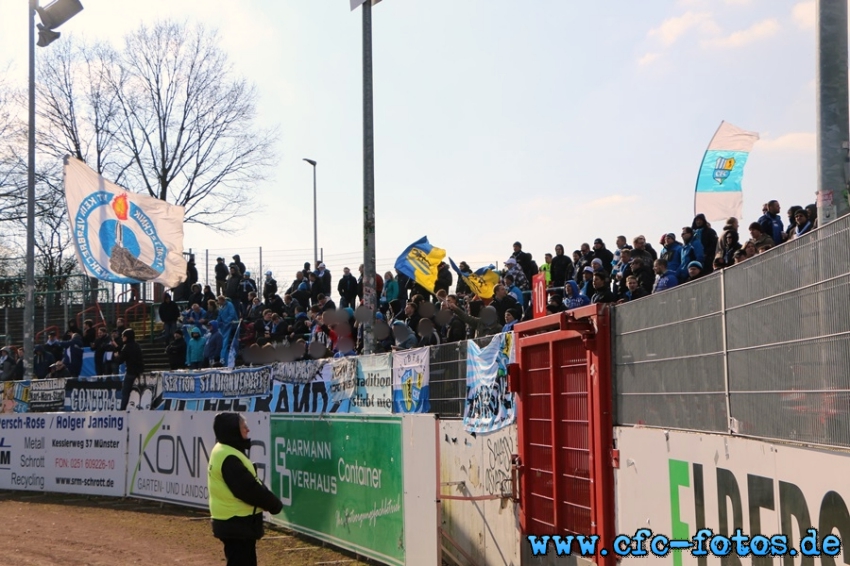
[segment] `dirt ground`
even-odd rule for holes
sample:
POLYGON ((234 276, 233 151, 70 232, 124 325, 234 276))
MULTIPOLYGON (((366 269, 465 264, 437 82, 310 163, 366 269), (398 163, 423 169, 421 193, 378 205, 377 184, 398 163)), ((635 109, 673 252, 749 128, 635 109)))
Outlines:
MULTIPOLYGON (((0 496, 0 514, 6 541, 0 554, 0 565, 5 566, 99 566, 176 564, 190 566, 206 566, 224 563, 222 544, 212 536, 207 514, 195 510, 132 499, 114 499, 67 495, 2 492, 0 496)), ((259 565, 285 564, 289 566, 324 565, 354 566, 368 564, 351 556, 323 547, 321 543, 277 528, 267 528, 265 538, 258 543, 259 565)))

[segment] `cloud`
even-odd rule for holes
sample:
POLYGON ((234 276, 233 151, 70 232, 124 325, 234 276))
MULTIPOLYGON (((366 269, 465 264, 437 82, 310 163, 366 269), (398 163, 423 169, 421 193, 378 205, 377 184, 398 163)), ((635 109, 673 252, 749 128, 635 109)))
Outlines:
POLYGON ((808 30, 816 28, 816 5, 815 0, 808 0, 795 5, 792 10, 792 16, 795 23, 802 29, 808 30))
POLYGON ((750 27, 744 30, 737 31, 725 36, 703 41, 703 47, 722 48, 735 48, 745 46, 752 43, 775 36, 781 30, 781 26, 776 19, 768 19, 757 23, 750 27))
POLYGON ((816 134, 812 132, 793 132, 774 138, 761 139, 755 146, 755 151, 762 150, 770 152, 781 151, 812 152, 816 150, 816 134))
POLYGON ((595 208, 619 206, 635 202, 639 199, 634 195, 624 195, 614 194, 587 202, 580 208, 595 208))
POLYGON ((649 31, 648 36, 652 38, 658 38, 662 44, 668 47, 676 42, 680 38, 688 32, 695 29, 704 33, 719 33, 719 28, 709 12, 694 12, 690 11, 680 16, 669 18, 660 24, 660 26, 649 31))
POLYGON ((657 60, 661 55, 661 53, 655 52, 648 52, 638 59, 638 66, 645 66, 649 65, 657 60))
POLYGON ((740 6, 744 6, 752 4, 752 0, 725 0, 725 4, 729 5, 740 6))

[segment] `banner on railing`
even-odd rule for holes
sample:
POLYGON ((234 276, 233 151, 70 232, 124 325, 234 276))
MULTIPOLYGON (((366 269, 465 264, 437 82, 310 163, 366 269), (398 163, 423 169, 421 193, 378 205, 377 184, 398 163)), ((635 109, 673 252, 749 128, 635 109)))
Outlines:
POLYGON ((29 408, 30 388, 30 381, 15 381, 3 383, 0 389, 0 413, 5 414, 28 412, 29 408))
POLYGON ((86 378, 66 379, 64 393, 64 410, 73 412, 90 411, 103 411, 120 410, 123 376, 116 375, 86 378))
POLYGON ((390 354, 375 356, 315 360, 276 364, 270 367, 273 380, 268 394, 251 398, 237 397, 197 400, 167 399, 161 408, 167 410, 261 412, 309 414, 336 413, 391 413, 392 407, 390 354))
POLYGON ((357 358, 357 381, 356 388, 352 397, 350 411, 352 413, 387 414, 392 412, 392 353, 367 356, 361 356, 357 358))
POLYGON ((7 489, 100 495, 123 496, 125 484, 127 430, 124 413, 101 412, 97 413, 59 414, 44 414, 25 416, 0 416, 0 428, 3 432, 0 443, 0 489, 7 489))
POLYGON ((467 394, 464 413, 464 427, 467 432, 486 433, 501 429, 513 423, 516 418, 516 411, 514 394, 508 390, 508 365, 515 362, 515 347, 512 333, 496 335, 484 349, 480 348, 473 340, 467 344, 467 394))
MULTIPOLYGON (((127 473, 127 494, 132 496, 201 508, 208 507, 208 493, 207 480, 209 455, 215 443, 213 428, 214 413, 142 411, 129 413, 130 426, 127 473)), ((265 480, 269 463, 267 442, 269 437, 268 415, 255 415, 245 414, 252 442, 249 456, 257 466, 260 479, 265 480)))
POLYGON ((427 413, 430 409, 430 393, 429 378, 430 356, 429 347, 407 350, 393 353, 392 365, 393 379, 393 413, 427 413))
POLYGON ((49 379, 37 379, 32 381, 30 385, 30 393, 29 412, 54 412, 63 410, 65 402, 65 394, 66 378, 51 378, 49 379))
POLYGON ((165 372, 162 376, 162 394, 164 399, 183 399, 192 400, 259 397, 269 394, 272 375, 272 367, 260 367, 258 368, 242 368, 233 370, 225 369, 198 371, 165 372))

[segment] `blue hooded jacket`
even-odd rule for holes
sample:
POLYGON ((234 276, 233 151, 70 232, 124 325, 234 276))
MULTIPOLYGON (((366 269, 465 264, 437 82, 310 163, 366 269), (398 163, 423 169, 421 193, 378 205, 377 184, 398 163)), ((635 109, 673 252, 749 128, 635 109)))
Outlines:
POLYGON ((564 296, 564 305, 567 310, 585 306, 590 304, 590 299, 585 295, 580 293, 577 284, 574 280, 570 279, 565 282, 570 288, 571 292, 571 296, 564 296))
POLYGON ((702 244, 695 235, 689 243, 682 245, 680 260, 680 265, 677 271, 677 276, 680 283, 686 281, 689 277, 687 265, 693 261, 703 262, 704 254, 702 244))
POLYGON ((217 320, 222 330, 228 328, 231 324, 237 320, 237 315, 236 310, 230 299, 226 299, 224 306, 219 308, 217 320))
MULTIPOLYGON (((205 359, 205 352, 206 340, 199 328, 193 327, 189 334, 195 333, 199 334, 197 338, 193 337, 186 341, 186 364, 199 363, 205 359)), ((221 336, 217 333, 216 333, 219 337, 221 336)))
POLYGON ((678 284, 678 280, 677 275, 673 270, 668 269, 664 274, 660 276, 656 282, 653 293, 659 292, 673 287, 678 284))
POLYGON ((667 258, 668 266, 668 270, 674 273, 678 273, 681 266, 682 257, 682 244, 677 241, 672 246, 666 247, 662 251, 661 256, 667 258))
POLYGON ((210 332, 206 339, 205 346, 203 352, 203 356, 205 360, 214 359, 219 359, 219 356, 222 349, 223 341, 222 335, 218 332, 218 324, 215 320, 210 323, 210 332))

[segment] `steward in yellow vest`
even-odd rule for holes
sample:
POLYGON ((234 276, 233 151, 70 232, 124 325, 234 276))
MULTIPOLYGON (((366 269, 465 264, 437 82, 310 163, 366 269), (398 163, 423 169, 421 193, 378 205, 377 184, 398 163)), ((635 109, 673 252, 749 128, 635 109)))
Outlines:
POLYGON ((221 413, 215 417, 213 427, 217 442, 210 453, 208 473, 209 502, 214 536, 222 540, 228 566, 257 566, 256 543, 264 534, 262 510, 278 515, 282 509, 282 503, 259 479, 254 465, 245 454, 250 447, 249 430, 246 421, 238 413, 221 413))

